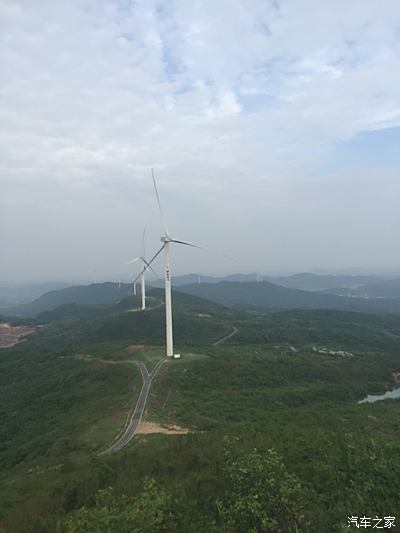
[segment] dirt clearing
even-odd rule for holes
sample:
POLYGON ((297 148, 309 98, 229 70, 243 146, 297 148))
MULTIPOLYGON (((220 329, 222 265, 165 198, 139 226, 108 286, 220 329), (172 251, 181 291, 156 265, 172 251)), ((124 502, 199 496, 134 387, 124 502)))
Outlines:
POLYGON ((25 336, 32 334, 35 330, 35 328, 31 326, 12 326, 9 324, 4 322, 0 322, 0 348, 8 348, 13 346, 17 344, 22 341, 25 336))
POLYGON ((183 428, 175 425, 171 425, 161 426, 160 424, 152 422, 142 422, 139 427, 136 433, 139 434, 143 434, 160 433, 172 435, 181 434, 186 434, 190 432, 187 428, 183 428))

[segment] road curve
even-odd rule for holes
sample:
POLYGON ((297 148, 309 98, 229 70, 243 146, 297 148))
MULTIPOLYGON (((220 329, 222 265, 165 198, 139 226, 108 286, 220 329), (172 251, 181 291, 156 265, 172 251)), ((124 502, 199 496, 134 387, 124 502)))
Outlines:
POLYGON ((218 345, 224 342, 234 336, 238 331, 238 330, 234 325, 232 332, 229 334, 225 336, 219 340, 213 343, 213 347, 214 346, 218 345))
POLYGON ((151 384, 152 381, 161 367, 168 359, 161 359, 155 366, 151 373, 149 373, 144 363, 137 361, 131 361, 140 368, 143 380, 143 384, 135 408, 123 433, 104 453, 116 453, 126 446, 134 436, 140 424, 144 411, 151 384))

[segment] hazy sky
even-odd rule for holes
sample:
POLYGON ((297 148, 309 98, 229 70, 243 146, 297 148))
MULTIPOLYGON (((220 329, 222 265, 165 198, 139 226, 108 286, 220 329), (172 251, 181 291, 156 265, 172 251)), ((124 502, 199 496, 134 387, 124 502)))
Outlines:
POLYGON ((216 254, 188 248, 173 251, 173 270, 178 273, 197 271, 208 273, 294 271, 321 268, 333 270, 357 267, 400 270, 400 2, 396 0, 172 0, 168 1, 96 0, 0 0, 0 254, 0 283, 28 280, 92 278, 95 269, 98 279, 125 277, 131 270, 124 262, 137 255, 144 224, 148 226, 147 250, 149 255, 159 247, 160 222, 149 170, 154 167, 170 233, 238 258, 237 264, 216 254))

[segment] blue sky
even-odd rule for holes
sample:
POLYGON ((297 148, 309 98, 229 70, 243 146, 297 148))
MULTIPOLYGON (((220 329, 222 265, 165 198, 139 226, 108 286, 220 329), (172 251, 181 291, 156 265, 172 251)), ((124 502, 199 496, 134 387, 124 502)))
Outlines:
POLYGON ((0 110, 0 247, 4 257, 0 267, 0 280, 81 278, 97 269, 99 279, 129 275, 125 261, 135 254, 144 224, 148 225, 149 252, 158 245, 160 226, 150 179, 150 168, 155 169, 170 229, 181 238, 199 242, 230 255, 239 255, 239 263, 233 264, 209 255, 185 250, 174 251, 175 271, 213 273, 240 271, 286 272, 322 268, 336 270, 358 267, 374 270, 400 270, 400 248, 397 244, 400 156, 400 3, 396 0, 337 0, 328 3, 317 0, 227 0, 167 1, 69 0, 33 2, 6 0, 0 3, 0 59, 2 64, 0 110), (24 263, 30 258, 29 272, 24 263))
POLYGON ((330 170, 349 169, 359 170, 366 169, 387 169, 400 170, 400 127, 358 133, 358 134, 349 140, 337 142, 332 148, 329 160, 324 167, 330 170))

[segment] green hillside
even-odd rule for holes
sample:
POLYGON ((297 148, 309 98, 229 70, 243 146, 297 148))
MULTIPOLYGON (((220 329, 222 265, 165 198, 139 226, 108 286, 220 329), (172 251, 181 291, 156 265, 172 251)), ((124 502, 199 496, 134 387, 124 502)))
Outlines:
POLYGON ((272 311, 287 309, 330 309, 369 313, 395 313, 400 312, 400 299, 370 299, 347 297, 319 292, 305 291, 297 289, 291 289, 264 281, 265 282, 249 282, 245 283, 233 282, 222 282, 215 284, 192 284, 179 287, 180 291, 205 298, 226 306, 236 306, 242 308, 257 308, 272 311))
POLYGON ((294 345, 307 343, 318 345, 327 343, 336 348, 345 350, 347 346, 357 349, 371 351, 400 350, 400 315, 377 315, 329 310, 319 311, 292 310, 264 315, 248 313, 247 317, 238 322, 238 333, 228 342, 235 344, 257 344, 286 342, 294 345))
POLYGON ((188 294, 173 292, 176 349, 182 353, 182 359, 165 364, 150 391, 145 421, 189 428, 188 435, 138 434, 127 448, 115 455, 99 455, 120 431, 141 387, 141 375, 133 361, 144 361, 150 370, 164 354, 164 319, 163 290, 149 292, 149 309, 141 313, 133 297, 108 305, 63 307, 45 315, 42 327, 24 343, 0 352, 0 482, 0 530, 15 533, 162 531, 217 532, 268 531, 262 524, 275 524, 270 531, 291 532, 342 532, 347 526, 347 515, 396 515, 400 494, 399 400, 358 405, 368 393, 378 393, 394 386, 393 372, 400 372, 400 315, 373 315, 335 311, 288 311, 271 314, 233 310, 188 294), (351 351, 352 356, 342 357, 314 352, 313 347, 351 351), (212 344, 235 328, 238 332, 218 347, 212 344))
POLYGON ((23 304, 13 307, 7 308, 7 314, 12 315, 31 316, 33 317, 45 311, 52 310, 63 305, 71 304, 88 305, 94 305, 111 304, 119 301, 123 298, 128 295, 131 289, 130 285, 107 282, 88 285, 75 286, 48 292, 40 296, 28 304, 23 304))
MULTIPOLYGON (((225 281, 206 283, 193 283, 182 286, 181 281, 188 280, 192 277, 184 277, 179 281, 179 290, 225 306, 257 307, 269 310, 294 309, 335 309, 371 313, 393 313, 400 312, 400 299, 398 295, 398 280, 382 281, 372 285, 358 288, 357 283, 363 277, 341 276, 318 276, 311 274, 301 274, 274 279, 274 284, 268 281, 260 282, 249 281, 246 276, 232 276, 233 279, 243 279, 243 281, 225 281), (333 285, 335 280, 353 283, 357 288, 335 288, 320 292, 313 289, 333 285), (368 289, 374 298, 368 299, 362 298, 368 289), (299 285, 310 290, 291 288, 299 285), (278 285, 277 281, 288 286, 278 285)), ((82 316, 91 314, 90 309, 77 308, 76 305, 87 307, 96 306, 109 306, 118 302, 130 295, 132 287, 128 284, 104 283, 70 287, 45 293, 30 303, 6 308, 6 315, 13 316, 34 317, 41 315, 41 319, 48 320, 48 316, 42 314, 60 307, 66 306, 58 311, 59 317, 73 315, 75 310, 82 316)), ((163 289, 155 288, 149 291, 150 296, 154 290, 154 296, 163 300, 163 289)), ((364 277, 369 280, 375 277, 364 277)))
MULTIPOLYGON (((317 274, 304 272, 296 274, 281 276, 275 276, 263 275, 263 279, 272 283, 284 286, 290 288, 295 288, 305 290, 323 290, 340 286, 349 287, 357 287, 368 284, 374 284, 384 280, 380 277, 375 275, 365 275, 317 274)), ((248 274, 234 274, 223 277, 216 277, 200 275, 200 283, 218 283, 223 281, 230 282, 239 282, 244 283, 257 281, 257 273, 252 273, 248 274)), ((195 283, 199 283, 199 274, 188 274, 190 275, 174 276, 172 282, 175 287, 195 283)), ((150 283, 156 287, 161 287, 165 284, 163 280, 155 280, 150 283)))
POLYGON ((362 292, 363 291, 371 297, 382 298, 400 298, 400 278, 395 279, 382 281, 376 283, 364 285, 358 289, 362 292))
POLYGON ((393 299, 400 298, 400 278, 395 278, 397 279, 385 280, 368 284, 364 284, 356 288, 338 287, 326 290, 326 292, 342 295, 351 295, 356 297, 393 299))
POLYGON ((305 290, 321 290, 338 287, 338 286, 351 287, 356 287, 367 284, 379 282, 383 278, 373 275, 366 275, 320 274, 306 273, 299 273, 287 276, 264 276, 264 280, 290 288, 293 288, 305 290))
POLYGON ((0 308, 11 307, 23 303, 28 303, 45 293, 65 288, 68 284, 64 282, 45 282, 45 283, 7 287, 4 286, 0 287, 0 308))
MULTIPOLYGON (((139 297, 129 296, 112 305, 92 306, 83 306, 76 304, 63 305, 51 311, 44 312, 37 315, 36 321, 48 323, 48 327, 38 333, 38 338, 59 337, 62 330, 62 342, 84 343, 109 341, 129 339, 133 342, 163 343, 165 333, 165 309, 163 301, 164 291, 160 289, 151 289, 148 294, 146 311, 141 312, 139 297)), ((229 332, 230 328, 226 321, 236 316, 235 312, 214 303, 195 296, 180 293, 173 291, 174 322, 174 336, 177 343, 192 344, 211 343, 229 332)))

